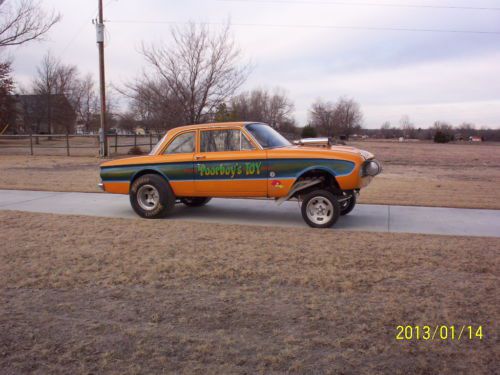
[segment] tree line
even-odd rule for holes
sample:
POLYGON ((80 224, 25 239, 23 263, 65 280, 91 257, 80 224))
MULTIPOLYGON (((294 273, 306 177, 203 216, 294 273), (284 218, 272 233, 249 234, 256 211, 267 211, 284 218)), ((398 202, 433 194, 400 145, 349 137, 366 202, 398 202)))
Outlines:
POLYGON ((369 135, 371 137, 386 139, 395 139, 400 138, 426 140, 433 140, 438 143, 446 143, 452 141, 466 141, 473 137, 478 137, 483 140, 494 141, 500 141, 500 129, 493 129, 486 127, 479 127, 472 123, 464 122, 455 126, 445 121, 435 121, 431 127, 425 128, 416 126, 410 119, 408 115, 403 115, 399 121, 398 125, 392 125, 389 121, 385 122, 377 129, 365 129, 360 133, 369 135))

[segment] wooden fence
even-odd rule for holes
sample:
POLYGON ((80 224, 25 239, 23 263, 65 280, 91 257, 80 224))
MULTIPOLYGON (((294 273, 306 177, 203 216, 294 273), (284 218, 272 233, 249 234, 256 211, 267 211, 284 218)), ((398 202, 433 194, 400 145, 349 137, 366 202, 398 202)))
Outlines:
MULTIPOLYGON (((57 134, 29 134, 27 135, 0 135, 0 154, 7 155, 39 155, 84 156, 99 156, 99 135, 57 134)), ((108 151, 109 155, 123 155, 128 154, 132 147, 138 148, 144 153, 148 153, 161 138, 161 134, 133 135, 108 135, 108 151)))

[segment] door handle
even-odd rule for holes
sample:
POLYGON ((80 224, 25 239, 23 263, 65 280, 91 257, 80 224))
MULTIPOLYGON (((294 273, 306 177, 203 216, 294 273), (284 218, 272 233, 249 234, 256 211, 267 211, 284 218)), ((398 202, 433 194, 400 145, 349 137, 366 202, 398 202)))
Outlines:
POLYGON ((196 155, 195 158, 197 160, 205 159, 207 157, 204 155, 196 155))

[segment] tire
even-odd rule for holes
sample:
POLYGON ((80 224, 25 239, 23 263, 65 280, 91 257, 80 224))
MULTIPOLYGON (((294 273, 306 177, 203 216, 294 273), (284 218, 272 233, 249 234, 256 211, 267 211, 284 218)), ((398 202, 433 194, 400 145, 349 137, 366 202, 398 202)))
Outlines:
POLYGON ((185 205, 189 207, 201 207, 207 204, 211 199, 212 198, 200 197, 193 197, 189 198, 181 198, 180 201, 185 205))
POLYGON ((340 207, 340 215, 343 216, 349 214, 354 208, 356 204, 357 198, 356 199, 356 195, 353 190, 352 192, 347 192, 351 194, 352 195, 350 199, 341 203, 339 203, 340 207))
POLYGON ((136 179, 132 184, 129 195, 132 207, 137 214, 142 218, 153 219, 164 217, 173 210, 175 203, 175 197, 171 188, 167 181, 159 175, 153 174, 146 174, 136 179))
POLYGON ((340 213, 340 205, 335 195, 328 191, 324 190, 315 190, 304 196, 301 208, 302 215, 304 220, 310 227, 317 228, 328 228, 335 224, 339 217, 340 213))

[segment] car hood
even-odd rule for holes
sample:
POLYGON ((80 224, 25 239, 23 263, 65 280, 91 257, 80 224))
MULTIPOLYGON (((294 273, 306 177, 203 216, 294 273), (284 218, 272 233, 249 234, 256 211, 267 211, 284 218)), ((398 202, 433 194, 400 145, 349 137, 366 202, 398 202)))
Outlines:
POLYGON ((268 152, 270 155, 277 154, 275 155, 286 154, 295 154, 304 155, 304 157, 315 157, 334 158, 345 157, 350 159, 354 157, 356 158, 360 157, 364 159, 368 159, 367 155, 368 156, 373 157, 373 155, 367 152, 358 149, 354 147, 346 146, 338 146, 334 145, 327 148, 307 146, 290 146, 279 148, 273 149, 269 149, 268 152))

